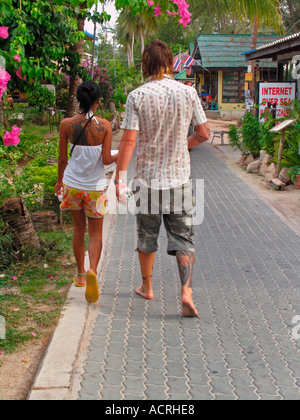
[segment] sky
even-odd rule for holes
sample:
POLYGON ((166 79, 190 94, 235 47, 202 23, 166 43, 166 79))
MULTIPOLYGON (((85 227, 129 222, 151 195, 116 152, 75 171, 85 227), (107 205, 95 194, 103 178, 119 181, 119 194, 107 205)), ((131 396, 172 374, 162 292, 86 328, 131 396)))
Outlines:
MULTIPOLYGON (((115 8, 114 3, 115 2, 109 2, 111 3, 104 5, 104 9, 107 13, 111 15, 111 19, 110 22, 106 23, 105 26, 107 27, 114 28, 118 17, 118 13, 115 8)), ((85 30, 93 35, 94 31, 94 24, 91 22, 86 21, 85 26, 85 30)), ((98 8, 98 12, 102 11, 102 9, 103 5, 99 2, 98 8)), ((112 35, 108 32, 108 39, 112 39, 112 35)), ((101 27, 101 25, 98 25, 99 30, 101 27)), ((94 10, 95 8, 91 9, 94 10)))

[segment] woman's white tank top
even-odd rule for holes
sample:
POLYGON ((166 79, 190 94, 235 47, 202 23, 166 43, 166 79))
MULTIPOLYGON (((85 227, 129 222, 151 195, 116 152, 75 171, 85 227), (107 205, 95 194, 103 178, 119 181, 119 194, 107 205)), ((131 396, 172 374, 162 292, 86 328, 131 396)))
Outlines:
MULTIPOLYGON (((101 191, 107 188, 107 183, 104 165, 102 161, 102 145, 94 146, 86 146, 76 145, 71 156, 64 174, 63 183, 67 186, 81 190, 88 191, 101 191)), ((74 145, 70 144, 70 149, 72 149, 74 145)))

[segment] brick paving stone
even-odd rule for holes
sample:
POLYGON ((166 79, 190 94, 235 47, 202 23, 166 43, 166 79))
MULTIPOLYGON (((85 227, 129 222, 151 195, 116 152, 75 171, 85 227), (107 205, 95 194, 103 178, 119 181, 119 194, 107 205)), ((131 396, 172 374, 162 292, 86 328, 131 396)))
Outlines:
POLYGON ((143 397, 143 392, 144 388, 143 384, 145 380, 142 376, 141 378, 136 377, 126 376, 126 378, 124 382, 125 389, 124 393, 127 395, 132 395, 139 396, 143 397))
POLYGON ((159 401, 168 399, 165 393, 166 390, 165 387, 152 385, 147 385, 147 388, 145 392, 147 400, 159 401))
POLYGON ((87 354, 79 399, 98 399, 199 400, 238 399, 245 400, 300 399, 300 341, 292 339, 293 317, 300 314, 300 238, 239 178, 217 157, 212 146, 204 145, 191 153, 193 183, 197 179, 205 179, 205 217, 202 224, 195 226, 196 258, 193 283, 195 303, 199 311, 199 319, 181 319, 180 285, 175 258, 166 254, 167 243, 166 234, 162 227, 154 270, 155 301, 147 302, 135 295, 134 289, 141 284, 138 256, 135 250, 137 242, 134 216, 120 214, 111 233, 112 251, 104 263, 99 310, 87 354))
POLYGON ((120 401, 122 397, 121 396, 122 387, 120 386, 115 386, 117 387, 111 386, 106 384, 105 388, 101 391, 99 399, 104 400, 109 400, 120 401))

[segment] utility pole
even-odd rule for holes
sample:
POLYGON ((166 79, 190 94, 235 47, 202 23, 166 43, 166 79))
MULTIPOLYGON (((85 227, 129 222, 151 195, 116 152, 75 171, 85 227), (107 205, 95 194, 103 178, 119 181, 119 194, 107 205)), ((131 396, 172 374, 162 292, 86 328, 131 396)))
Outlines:
POLYGON ((114 35, 113 40, 113 49, 114 65, 114 71, 115 81, 116 79, 116 49, 117 47, 116 38, 114 35))
MULTIPOLYGON (((97 23, 95 19, 94 26, 94 35, 93 44, 92 61, 92 66, 91 73, 92 80, 94 80, 94 69, 95 53, 96 34, 97 32, 97 23)), ((98 3, 97 1, 96 8, 96 13, 98 10, 98 3)))

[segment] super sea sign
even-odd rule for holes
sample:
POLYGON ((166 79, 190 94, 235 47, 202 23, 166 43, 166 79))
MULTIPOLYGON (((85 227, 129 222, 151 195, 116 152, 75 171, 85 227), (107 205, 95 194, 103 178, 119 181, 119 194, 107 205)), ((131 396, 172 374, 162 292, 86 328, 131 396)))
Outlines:
POLYGON ((259 100, 260 106, 259 110, 260 118, 265 111, 269 104, 273 105, 276 104, 276 117, 280 118, 284 117, 288 115, 288 111, 287 111, 284 106, 292 101, 296 98, 296 82, 276 82, 272 83, 259 83, 259 100))

